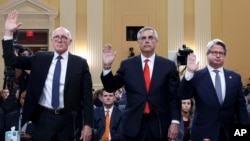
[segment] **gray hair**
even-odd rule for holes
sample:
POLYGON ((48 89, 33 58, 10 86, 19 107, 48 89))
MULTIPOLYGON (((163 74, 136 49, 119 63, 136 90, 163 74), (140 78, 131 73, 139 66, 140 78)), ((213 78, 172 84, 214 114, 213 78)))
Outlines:
POLYGON ((68 35, 69 39, 73 39, 72 38, 71 34, 69 30, 63 27, 59 27, 53 31, 52 34, 52 38, 54 36, 56 31, 60 29, 63 29, 66 33, 68 35))
POLYGON ((137 36, 138 41, 139 40, 141 36, 141 33, 144 31, 148 30, 152 30, 153 32, 154 37, 157 39, 158 39, 158 34, 157 32, 154 28, 150 27, 146 27, 148 26, 142 28, 138 31, 137 36))
POLYGON ((224 48, 225 52, 226 55, 227 49, 225 44, 222 40, 218 39, 214 39, 210 41, 209 41, 206 47, 207 49, 207 54, 209 52, 211 48, 215 45, 220 45, 224 48))

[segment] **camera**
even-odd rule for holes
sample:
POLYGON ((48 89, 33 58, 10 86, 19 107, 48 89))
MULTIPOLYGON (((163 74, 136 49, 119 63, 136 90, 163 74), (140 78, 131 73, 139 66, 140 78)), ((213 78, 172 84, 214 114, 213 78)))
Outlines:
POLYGON ((130 52, 128 58, 131 57, 132 57, 136 54, 134 54, 134 49, 135 48, 131 47, 130 46, 129 51, 130 52))
POLYGON ((188 47, 184 44, 183 43, 182 48, 179 49, 177 55, 177 64, 180 65, 186 65, 187 63, 187 56, 191 53, 193 53, 193 50, 188 47))
POLYGON ((244 94, 244 96, 247 96, 250 92, 250 85, 248 84, 247 86, 242 89, 242 90, 244 94))

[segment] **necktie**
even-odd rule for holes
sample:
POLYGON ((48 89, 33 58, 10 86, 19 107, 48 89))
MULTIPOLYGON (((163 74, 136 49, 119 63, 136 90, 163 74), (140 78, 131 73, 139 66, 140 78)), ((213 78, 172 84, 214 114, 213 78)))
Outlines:
MULTIPOLYGON (((145 84, 147 92, 148 92, 150 85, 150 70, 148 64, 149 59, 145 59, 144 62, 145 62, 144 69, 144 76, 145 84)), ((150 113, 150 110, 148 102, 146 102, 144 109, 144 113, 148 113, 146 114, 150 113)))
POLYGON ((106 110, 105 123, 105 128, 104 133, 102 137, 102 141, 109 141, 109 137, 110 127, 110 123, 109 110, 106 110))
POLYGON ((214 70, 215 74, 216 72, 215 81, 215 87, 218 99, 219 99, 220 104, 222 104, 223 103, 222 94, 221 82, 219 72, 219 70, 214 70))
POLYGON ((57 60, 54 72, 53 78, 52 93, 52 106, 54 109, 58 108, 59 104, 59 91, 60 81, 61 65, 60 59, 63 59, 61 58, 63 57, 59 56, 58 55, 57 60))

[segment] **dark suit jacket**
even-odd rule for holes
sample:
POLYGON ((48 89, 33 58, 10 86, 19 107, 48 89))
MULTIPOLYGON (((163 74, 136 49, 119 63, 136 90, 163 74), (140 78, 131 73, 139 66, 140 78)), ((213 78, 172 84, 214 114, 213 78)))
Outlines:
MULTIPOLYGON (((110 123, 110 127, 111 141, 121 141, 122 139, 122 134, 121 130, 122 124, 122 113, 115 105, 114 107, 111 116, 110 123)), ((95 140, 98 141, 100 140, 104 132, 105 128, 105 114, 104 107, 97 107, 94 111, 94 126, 95 140)))
MULTIPOLYGON (((5 119, 4 121, 5 114, 4 110, 0 107, 0 141, 1 141, 1 136, 3 132, 4 134, 4 123, 5 119)), ((1 98, 0 97, 0 99, 1 99, 1 98)))
POLYGON ((211 77, 207 68, 196 71, 193 78, 189 81, 183 78, 180 86, 179 93, 182 99, 185 99, 195 97, 195 110, 191 132, 191 141, 199 141, 205 138, 209 138, 212 140, 217 140, 220 128, 223 127, 226 131, 227 136, 229 136, 230 125, 235 123, 236 120, 240 124, 249 124, 247 113, 245 102, 242 91, 242 86, 241 79, 240 75, 234 72, 224 68, 225 81, 226 85, 226 92, 224 101, 222 105, 220 105, 217 96, 211 77))
MULTIPOLYGON (((69 135, 73 137, 73 131, 74 119, 72 115, 72 111, 77 112, 75 119, 75 124, 77 130, 79 134, 83 126, 82 119, 84 119, 84 124, 92 126, 93 120, 93 114, 92 91, 92 82, 90 73, 88 65, 86 60, 80 57, 73 55, 69 53, 67 69, 64 90, 64 98, 65 120, 66 126, 69 131, 69 135), (82 117, 82 110, 85 113, 82 117)), ((2 40, 3 48, 3 54, 5 65, 10 66, 17 68, 31 70, 27 91, 27 95, 25 101, 23 112, 22 124, 29 120, 36 121, 37 115, 38 102, 42 92, 48 72, 54 53, 46 51, 47 52, 38 52, 34 55, 30 57, 19 56, 15 56, 13 46, 13 40, 8 40, 6 41, 2 40)))
POLYGON ((135 137, 137 135, 140 128, 145 104, 148 100, 151 111, 151 119, 152 119, 150 128, 155 138, 166 137, 169 126, 172 120, 180 120, 181 115, 180 108, 180 101, 177 96, 177 88, 179 85, 179 76, 175 64, 171 61, 167 59, 156 55, 152 74, 150 87, 148 93, 146 90, 143 73, 141 57, 139 55, 127 59, 121 62, 120 68, 114 76, 111 72, 105 76, 101 75, 102 82, 106 91, 112 92, 123 86, 125 86, 126 93, 127 97, 127 103, 124 115, 124 123, 123 128, 124 134, 131 137, 135 137))

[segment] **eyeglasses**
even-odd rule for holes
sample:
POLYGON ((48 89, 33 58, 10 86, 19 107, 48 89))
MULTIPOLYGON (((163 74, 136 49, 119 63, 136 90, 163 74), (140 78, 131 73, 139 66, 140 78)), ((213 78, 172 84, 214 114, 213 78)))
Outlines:
POLYGON ((60 40, 63 42, 68 41, 68 37, 64 36, 55 36, 51 38, 56 42, 58 42, 60 40))
POLYGON ((139 38, 139 40, 144 41, 147 39, 151 41, 157 38, 153 37, 155 36, 151 36, 145 37, 147 36, 143 36, 139 38))
POLYGON ((210 53, 214 56, 218 56, 217 55, 221 56, 225 56, 225 52, 212 51, 208 52, 210 53))

